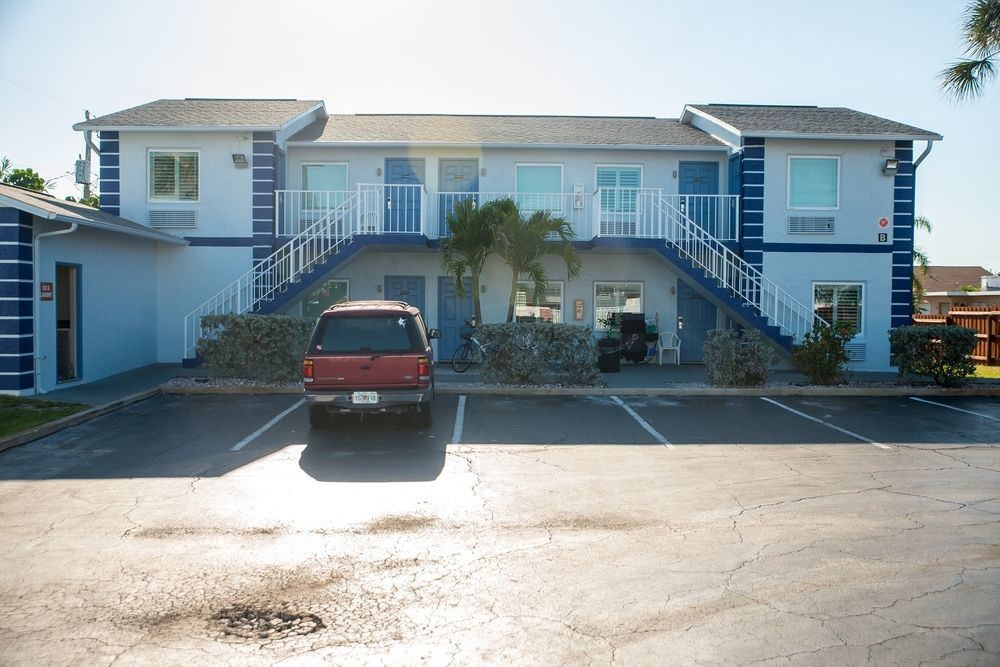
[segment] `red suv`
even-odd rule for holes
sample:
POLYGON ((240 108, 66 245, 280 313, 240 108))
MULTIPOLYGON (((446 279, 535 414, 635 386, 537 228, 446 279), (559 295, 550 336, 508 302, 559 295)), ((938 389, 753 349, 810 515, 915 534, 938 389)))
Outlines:
POLYGON ((434 393, 432 351, 429 340, 441 336, 437 329, 427 330, 419 310, 403 302, 391 301, 356 301, 333 305, 319 317, 306 352, 303 368, 304 391, 309 404, 310 424, 316 428, 326 426, 332 414, 398 412, 409 413, 418 426, 431 425, 434 393))

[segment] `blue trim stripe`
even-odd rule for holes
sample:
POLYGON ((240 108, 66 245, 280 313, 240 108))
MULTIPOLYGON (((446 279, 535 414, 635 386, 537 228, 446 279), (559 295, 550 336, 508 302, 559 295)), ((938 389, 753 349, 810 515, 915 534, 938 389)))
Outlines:
POLYGON ((102 131, 99 133, 100 143, 99 176, 100 210, 113 215, 120 215, 120 153, 119 133, 115 131, 102 131))
POLYGON ((855 244, 791 243, 765 243, 762 248, 767 252, 782 252, 825 253, 848 254, 854 253, 865 254, 889 254, 893 251, 891 245, 855 244))
POLYGON ((743 258, 758 270, 763 269, 763 232, 764 218, 763 214, 764 198, 765 139, 758 137, 744 137, 741 142, 740 167, 741 176, 740 201, 740 237, 743 241, 743 258))
POLYGON ((17 209, 6 207, 0 210, 0 287, 0 340, 0 390, 29 390, 33 385, 34 356, 33 351, 33 304, 32 252, 33 242, 32 238, 33 216, 17 209))
POLYGON ((912 261, 914 244, 913 239, 913 229, 915 213, 915 171, 912 163, 913 157, 912 141, 896 141, 895 158, 900 161, 899 168, 894 178, 893 235, 892 256, 891 307, 891 327, 895 328, 912 324, 912 291, 913 269, 912 261))
POLYGON ((253 235, 250 240, 254 264, 270 256, 275 240, 275 218, 276 134, 271 132, 254 132, 252 136, 252 188, 251 203, 252 207, 251 224, 253 235))
POLYGON ((196 237, 188 236, 184 237, 192 247, 249 247, 253 246, 253 238, 245 237, 196 237))

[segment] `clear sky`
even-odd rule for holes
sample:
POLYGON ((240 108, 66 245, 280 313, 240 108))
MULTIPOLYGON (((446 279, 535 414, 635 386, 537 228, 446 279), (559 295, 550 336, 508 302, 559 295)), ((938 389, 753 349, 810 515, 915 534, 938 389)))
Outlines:
POLYGON ((944 134, 917 173, 917 211, 933 222, 934 233, 916 238, 935 264, 978 265, 1000 271, 1000 80, 978 101, 955 104, 940 95, 935 74, 961 54, 960 24, 966 0, 841 0, 833 4, 798 0, 667 0, 645 2, 573 0, 439 1, 170 0, 166 2, 124 1, 0 0, 0 155, 58 181, 52 190, 62 196, 76 192, 69 173, 84 142, 70 126, 83 118, 84 108, 98 116, 164 97, 286 97, 324 100, 331 113, 457 113, 679 116, 685 103, 807 104, 848 107, 944 134))

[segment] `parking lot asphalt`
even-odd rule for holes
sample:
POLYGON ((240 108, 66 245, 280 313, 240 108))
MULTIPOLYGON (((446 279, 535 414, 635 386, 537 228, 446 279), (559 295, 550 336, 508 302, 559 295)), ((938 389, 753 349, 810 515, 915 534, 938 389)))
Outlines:
POLYGON ((420 430, 392 416, 341 420, 331 429, 312 431, 298 395, 190 396, 160 395, 0 455, 0 664, 408 664, 897 664, 999 664, 1000 650, 1000 399, 969 397, 537 397, 438 396, 433 427, 420 430))

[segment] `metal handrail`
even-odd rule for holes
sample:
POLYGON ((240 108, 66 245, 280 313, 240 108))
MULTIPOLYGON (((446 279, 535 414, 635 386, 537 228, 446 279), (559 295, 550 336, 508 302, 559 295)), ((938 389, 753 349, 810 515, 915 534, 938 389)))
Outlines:
POLYGON ((310 225, 288 243, 280 248, 186 315, 184 323, 184 354, 187 359, 193 357, 200 334, 202 318, 209 315, 233 313, 240 314, 256 310, 261 303, 270 301, 290 284, 297 281, 302 273, 309 270, 351 239, 356 232, 354 213, 360 198, 355 194, 323 218, 310 225))
POLYGON ((657 204, 660 210, 665 240, 698 267, 762 317, 777 326, 783 334, 790 336, 796 341, 800 341, 816 322, 825 323, 812 310, 776 284, 673 206, 666 197, 661 197, 657 204))

